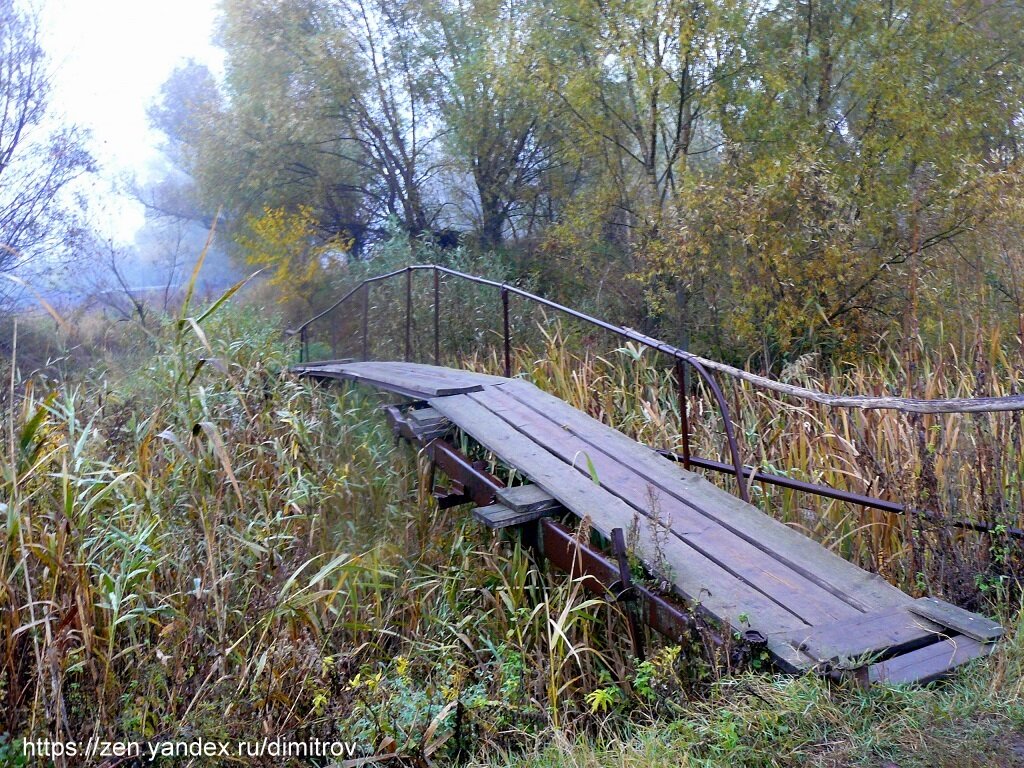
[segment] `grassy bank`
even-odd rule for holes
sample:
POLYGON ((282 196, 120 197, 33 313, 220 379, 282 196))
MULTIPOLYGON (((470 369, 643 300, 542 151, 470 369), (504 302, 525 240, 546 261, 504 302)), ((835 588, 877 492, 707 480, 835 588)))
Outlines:
MULTIPOLYGON (((5 702, 0 764, 22 765, 21 738, 87 740, 90 736, 156 743, 195 738, 245 740, 273 737, 356 741, 363 756, 395 754, 394 765, 453 764, 555 766, 624 765, 1013 765, 1022 761, 1021 642, 1016 631, 992 660, 972 665, 950 683, 931 689, 859 691, 818 681, 715 668, 694 648, 661 648, 640 665, 618 641, 625 629, 618 611, 557 574, 538 574, 521 551, 477 528, 460 509, 439 511, 422 488, 423 462, 408 448, 395 446, 373 396, 362 390, 313 386, 291 378, 279 327, 254 309, 225 308, 197 325, 169 321, 152 333, 120 338, 82 367, 43 366, 31 377, 10 369, 2 443, 4 536, 0 553, 0 696, 5 702)), ((857 490, 882 486, 936 501, 940 512, 1008 523, 1019 510, 1019 423, 1010 417, 925 428, 923 453, 912 420, 883 414, 841 415, 784 406, 741 388, 730 394, 741 422, 748 459, 857 490), (935 483, 921 492, 928 465, 935 483), (977 489, 978 460, 986 491, 977 489)), ((1000 538, 914 525, 912 517, 879 518, 829 502, 761 494, 759 503, 850 557, 916 592, 927 588, 985 609, 1015 627, 1020 616, 1014 545, 1000 538)), ((547 340, 517 351, 517 366, 544 387, 653 445, 678 444, 678 417, 665 371, 632 349, 589 355, 550 332, 547 340)), ((884 386, 893 368, 798 373, 826 387, 884 386)), ((694 391, 695 446, 715 457, 721 446, 715 415, 694 391)), ((941 359, 934 395, 959 393, 980 369, 941 359)), ((485 354, 474 364, 494 368, 485 354)))

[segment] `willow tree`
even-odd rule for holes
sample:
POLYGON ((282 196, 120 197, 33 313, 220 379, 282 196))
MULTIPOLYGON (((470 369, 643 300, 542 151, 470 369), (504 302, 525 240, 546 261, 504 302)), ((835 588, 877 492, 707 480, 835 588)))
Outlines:
POLYGON ((226 0, 220 40, 229 57, 224 111, 208 120, 211 127, 204 140, 200 182, 206 197, 232 201, 236 223, 247 221, 264 209, 297 211, 303 206, 312 210, 319 236, 325 241, 350 242, 356 252, 388 230, 390 218, 413 236, 428 230, 437 214, 424 192, 432 173, 430 154, 432 131, 424 121, 423 99, 400 6, 385 0, 308 0, 283 5, 269 0, 226 0))
POLYGON ((309 8, 301 3, 283 4, 261 0, 225 0, 219 38, 227 54, 227 70, 220 100, 205 99, 187 120, 189 162, 203 203, 209 208, 223 207, 231 232, 247 237, 246 224, 259 218, 265 209, 298 212, 300 208, 309 207, 321 240, 345 239, 357 250, 368 240, 376 218, 363 193, 369 175, 361 162, 336 151, 340 129, 321 86, 321 77, 310 54, 310 42, 317 32, 309 20, 309 8))
POLYGON ((539 61, 534 53, 539 25, 545 21, 537 4, 515 0, 427 0, 416 4, 416 31, 419 53, 427 68, 427 93, 432 111, 442 126, 446 152, 456 180, 461 173, 472 179, 474 196, 460 195, 457 181, 446 188, 446 196, 468 215, 484 247, 497 246, 508 236, 530 234, 553 217, 556 205, 557 141, 550 95, 538 80, 539 61))
POLYGON ((745 62, 734 54, 750 22, 751 10, 741 3, 692 0, 540 0, 547 16, 537 48, 543 82, 558 106, 556 121, 566 128, 560 154, 564 162, 579 169, 580 188, 549 233, 550 248, 571 254, 573 269, 582 275, 581 286, 597 286, 597 310, 622 313, 629 322, 641 323, 684 344, 689 292, 696 288, 667 271, 646 273, 642 282, 657 282, 658 290, 639 292, 641 284, 623 279, 639 272, 648 256, 664 243, 666 219, 689 184, 692 167, 705 163, 720 139, 713 112, 720 85, 740 76, 745 62), (667 296, 673 306, 663 306, 667 296))
POLYGON ((599 170, 602 182, 611 186, 625 225, 656 224, 685 181, 688 165, 694 153, 705 153, 716 139, 716 129, 709 117, 717 84, 739 74, 731 53, 736 48, 746 21, 742 10, 729 3, 710 3, 699 0, 646 0, 642 3, 623 0, 546 0, 550 20, 544 45, 547 84, 559 101, 562 116, 573 129, 570 149, 588 156, 599 170))
POLYGON ((403 230, 415 237, 429 232, 436 222, 440 206, 427 190, 437 172, 437 127, 431 123, 425 93, 423 62, 417 54, 413 31, 414 17, 412 9, 398 0, 315 0, 310 3, 309 19, 315 30, 311 60, 320 76, 317 84, 326 97, 328 113, 339 128, 331 150, 347 160, 362 164, 368 172, 368 182, 362 191, 379 211, 397 220, 403 230))

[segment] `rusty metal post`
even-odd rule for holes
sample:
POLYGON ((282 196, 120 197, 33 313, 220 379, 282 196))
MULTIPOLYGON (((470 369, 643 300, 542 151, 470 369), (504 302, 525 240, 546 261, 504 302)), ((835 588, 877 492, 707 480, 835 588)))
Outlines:
POLYGON ((736 474, 739 496, 744 502, 750 502, 747 484, 744 479, 743 465, 740 454, 731 415, 720 387, 715 379, 708 374, 707 380, 710 385, 718 403, 724 426, 726 437, 736 474))
POLYGON ((746 484, 743 479, 745 475, 730 413, 724 394, 717 382, 704 367, 697 360, 690 358, 682 358, 697 371, 711 391, 719 408, 734 469, 738 484, 738 494, 743 501, 750 502, 746 484))
POLYGON ((368 337, 368 326, 369 304, 371 285, 370 283, 364 283, 363 298, 363 311, 361 333, 362 358, 365 362, 369 358, 368 337))
POLYGON ((404 358, 407 363, 411 360, 411 343, 412 321, 412 272, 411 268, 406 268, 406 316, 405 339, 405 354, 404 358))
POLYGON ((511 376, 510 341, 509 300, 508 288, 502 284, 501 291, 501 296, 503 311, 503 331, 504 353, 504 374, 507 379, 511 376))
POLYGON ((433 272, 434 292, 433 300, 434 304, 434 365, 440 365, 440 301, 439 297, 440 293, 440 273, 435 265, 433 272))
POLYGON ((622 528, 614 528, 611 532, 611 540, 612 552, 616 558, 619 571, 619 579, 609 587, 614 597, 616 602, 624 603, 628 630, 635 657, 640 661, 644 661, 644 641, 637 614, 632 604, 636 602, 638 595, 632 581, 624 535, 622 528))
POLYGON ((685 469, 690 470, 690 459, 691 455, 689 433, 688 406, 687 379, 685 366, 682 360, 675 358, 675 376, 678 389, 678 400, 680 415, 680 431, 682 443, 682 462, 685 469))

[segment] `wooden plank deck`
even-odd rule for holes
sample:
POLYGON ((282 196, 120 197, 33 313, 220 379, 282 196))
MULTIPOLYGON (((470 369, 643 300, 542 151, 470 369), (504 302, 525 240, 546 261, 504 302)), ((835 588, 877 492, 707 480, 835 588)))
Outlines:
POLYGON ((479 391, 486 385, 499 383, 505 379, 489 375, 424 364, 363 362, 347 363, 339 361, 331 361, 324 363, 310 363, 292 367, 291 371, 297 375, 317 379, 346 380, 369 385, 377 389, 415 398, 427 398, 479 391))
POLYGON ((427 402, 432 420, 441 416, 529 480, 541 492, 608 538, 615 527, 626 531, 632 548, 649 573, 672 584, 678 597, 736 633, 755 629, 767 639, 767 647, 784 670, 799 671, 814 668, 867 668, 869 679, 897 682, 934 677, 967 660, 988 653, 1002 629, 986 619, 934 600, 918 602, 876 575, 867 572, 702 478, 524 381, 410 363, 337 363, 296 368, 301 376, 352 380, 427 402))

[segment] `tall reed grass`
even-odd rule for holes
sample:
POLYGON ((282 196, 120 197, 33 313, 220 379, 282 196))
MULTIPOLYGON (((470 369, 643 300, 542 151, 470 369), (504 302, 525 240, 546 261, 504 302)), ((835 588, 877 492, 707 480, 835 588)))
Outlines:
POLYGON ((257 311, 226 309, 199 324, 169 320, 152 338, 152 349, 58 382, 39 375, 24 380, 11 365, 0 460, 3 523, 0 558, 0 764, 19 764, 21 739, 164 741, 195 737, 240 740, 270 737, 357 741, 364 756, 380 753, 444 762, 497 744, 515 751, 551 725, 584 729, 593 716, 586 697, 600 681, 627 679, 632 661, 609 637, 625 631, 617 608, 582 596, 579 584, 541 576, 522 551, 482 532, 458 511, 440 512, 423 486, 424 465, 413 452, 396 447, 374 396, 360 390, 313 386, 290 377, 279 327, 257 311))
MULTIPOLYGON (((916 415, 893 411, 844 409, 783 399, 749 384, 719 378, 725 391, 745 463, 775 474, 904 503, 907 514, 890 513, 748 480, 751 497, 758 507, 914 594, 934 594, 977 609, 1007 599, 1020 588, 1023 540, 1007 535, 1006 528, 1024 528, 1024 457, 1020 413, 916 415), (984 524, 994 529, 987 534, 948 525, 956 520, 984 524)), ((633 344, 583 344, 557 322, 539 326, 539 338, 514 348, 513 371, 642 443, 679 452, 682 448, 679 391, 671 360, 633 344)), ((938 398, 1009 395, 1024 390, 1024 374, 997 344, 990 355, 966 361, 950 347, 939 347, 918 363, 919 397, 938 398)), ((819 371, 814 356, 806 356, 783 372, 787 379, 821 391, 879 395, 905 393, 911 373, 892 349, 881 347, 850 363, 832 362, 819 371)), ((686 399, 693 454, 729 462, 721 416, 710 394, 696 380, 686 399)), ((472 367, 493 373, 503 370, 502 350, 494 347, 467 361, 472 367)), ((710 478, 735 490, 734 480, 708 472, 710 478)))
MULTIPOLYGON (((822 681, 722 675, 694 649, 665 647, 651 637, 652 656, 641 664, 624 648, 625 624, 617 606, 586 596, 572 579, 538 571, 519 547, 482 531, 460 510, 439 511, 424 487, 425 463, 412 451, 396 446, 372 395, 358 389, 303 384, 286 373, 294 354, 264 312, 224 305, 212 313, 186 314, 83 369, 21 376, 16 357, 7 371, 2 447, 0 588, 0 764, 24 765, 18 745, 22 738, 135 740, 296 738, 349 739, 360 744, 359 760, 424 765, 507 763, 537 752, 533 765, 601 764, 583 744, 596 740, 628 766, 637 750, 692 756, 696 764, 781 765, 826 754, 814 739, 833 738, 841 754, 905 755, 944 710, 963 720, 960 743, 942 744, 948 754, 1012 754, 1013 745, 991 722, 1022 723, 1019 640, 942 691, 913 694, 832 690, 822 681), (913 736, 878 725, 888 717, 906 724, 913 736), (543 747, 565 745, 569 763, 543 747)), ((748 461, 855 490, 907 494, 944 514, 1008 524, 1019 518, 1019 421, 1006 416, 919 424, 893 414, 839 414, 772 401, 747 388, 730 391, 748 461)), ((908 588, 970 598, 999 594, 998 610, 1012 614, 1018 551, 1000 537, 914 526, 915 518, 883 516, 793 494, 765 491, 754 495, 763 508, 908 588)), ((650 356, 545 324, 527 336, 520 318, 514 367, 546 389, 649 444, 679 446, 678 406, 668 368, 650 356)), ((928 363, 936 394, 1009 389, 1015 381, 948 355, 928 363)), ((815 386, 842 389, 899 387, 899 365, 874 362, 798 373, 815 386)), ((721 449, 720 424, 699 389, 688 397, 696 451, 714 457, 721 449)), ((500 371, 500 354, 484 333, 465 364, 500 371)))

